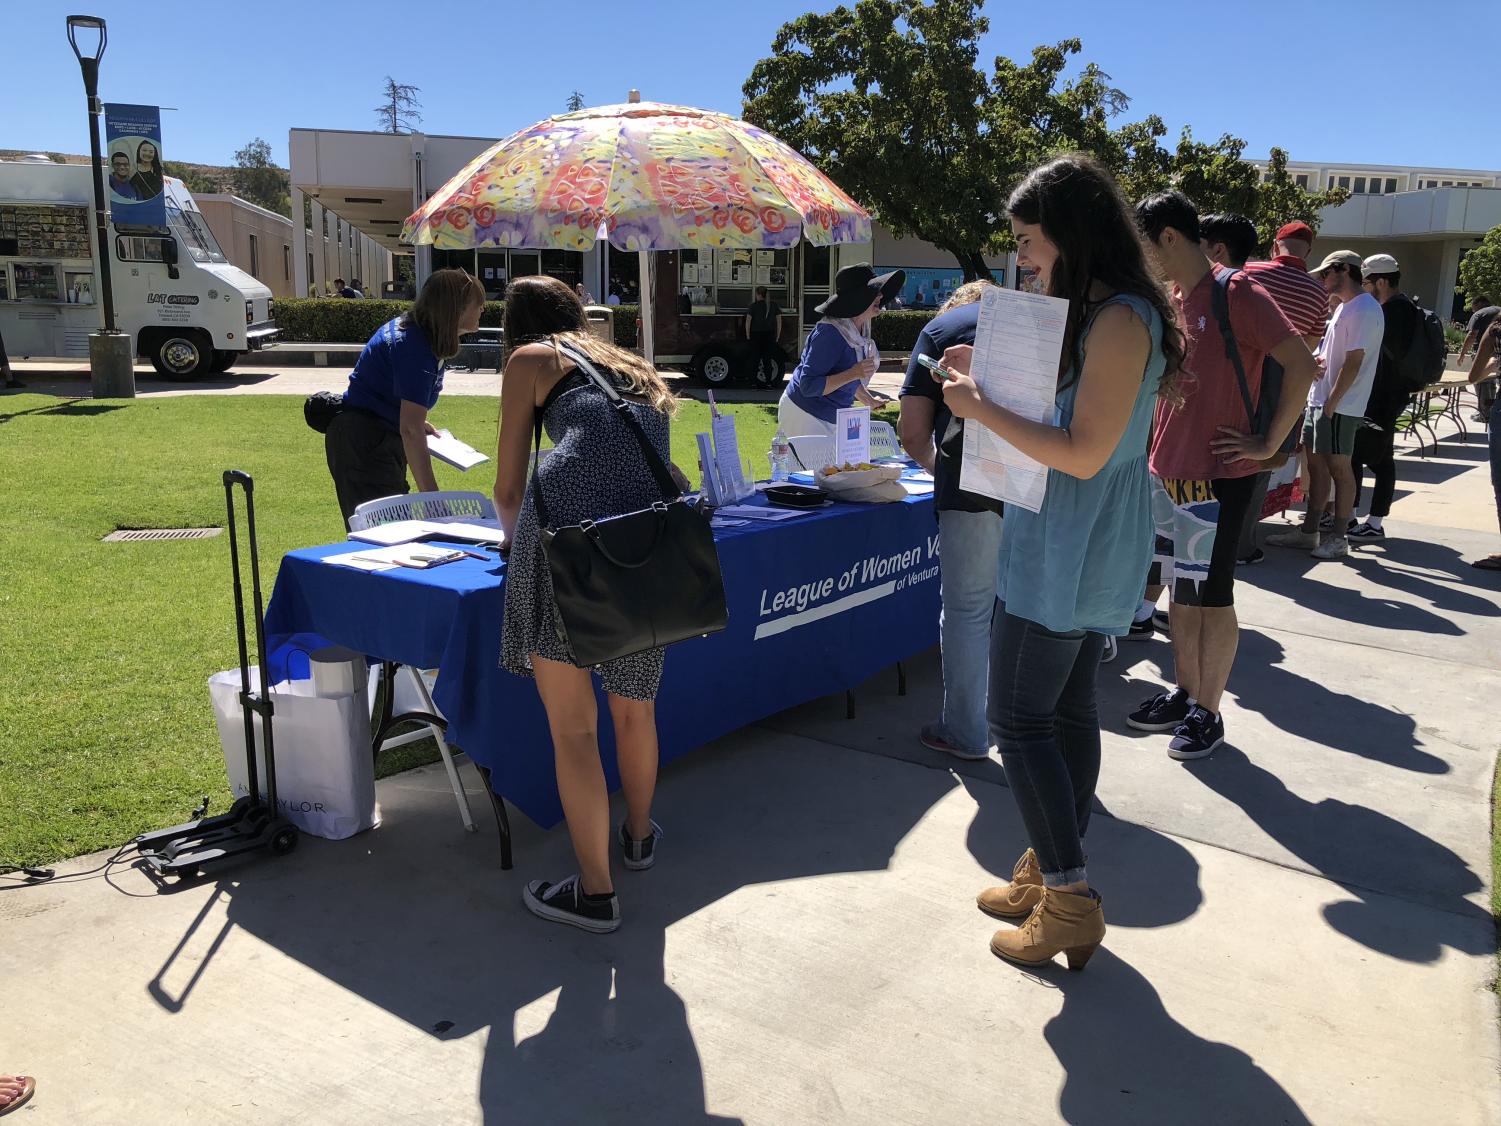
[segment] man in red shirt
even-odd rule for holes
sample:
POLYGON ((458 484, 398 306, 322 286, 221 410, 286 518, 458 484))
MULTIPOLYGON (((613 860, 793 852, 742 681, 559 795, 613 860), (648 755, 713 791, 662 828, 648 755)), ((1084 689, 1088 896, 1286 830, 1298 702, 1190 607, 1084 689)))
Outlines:
POLYGON ((1167 584, 1176 687, 1144 702, 1126 721, 1136 730, 1174 732, 1168 754, 1182 761, 1210 755, 1225 737, 1219 707, 1238 645, 1238 623, 1232 601, 1237 546, 1261 462, 1272 456, 1296 422, 1318 367, 1305 342, 1268 293, 1246 275, 1213 265, 1201 246, 1199 217, 1190 199, 1175 190, 1139 203, 1136 217, 1159 272, 1173 283, 1187 345, 1181 402, 1158 401, 1149 461, 1152 476, 1156 547, 1149 584, 1167 584), (1216 287, 1226 286, 1229 327, 1253 403, 1259 402, 1262 365, 1269 354, 1285 369, 1277 411, 1265 435, 1246 434, 1252 429, 1238 375, 1215 310, 1216 287))
MULTIPOLYGON (((1306 223, 1295 221, 1284 225, 1277 232, 1273 245, 1274 257, 1266 261, 1247 261, 1255 246, 1236 246, 1228 242, 1218 242, 1206 223, 1204 231, 1207 255, 1218 264, 1245 270, 1273 299, 1311 350, 1318 348, 1328 319, 1327 296, 1318 280, 1308 273, 1306 258, 1315 234, 1306 223), (1244 250, 1237 259, 1236 250, 1244 250)), ((1238 563, 1258 563, 1265 557, 1256 542, 1256 530, 1259 525, 1270 477, 1270 473, 1258 473, 1237 553, 1238 563)))

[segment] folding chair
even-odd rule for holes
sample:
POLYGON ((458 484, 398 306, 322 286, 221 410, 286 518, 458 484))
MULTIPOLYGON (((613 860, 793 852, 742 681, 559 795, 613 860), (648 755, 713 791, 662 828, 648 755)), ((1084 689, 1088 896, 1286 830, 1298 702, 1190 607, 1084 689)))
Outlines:
POLYGON ((795 460, 801 469, 813 471, 832 464, 833 450, 833 441, 828 435, 810 435, 790 436, 788 440, 795 460))
MULTIPOLYGON (((446 719, 433 703, 429 683, 423 671, 391 661, 382 661, 372 671, 372 755, 431 736, 437 745, 467 832, 477 830, 451 751, 445 739, 446 719), (408 721, 423 724, 417 729, 387 738, 387 731, 408 721), (377 695, 380 699, 380 715, 374 714, 377 695), (408 699, 398 708, 398 694, 408 699)), ((398 495, 370 501, 358 506, 348 522, 353 532, 403 520, 456 516, 492 519, 497 515, 492 500, 481 493, 469 491, 438 491, 398 495)), ((501 828, 503 839, 509 837, 505 827, 501 828)))
POLYGON ((869 450, 872 460, 879 458, 906 458, 905 452, 902 448, 895 429, 890 423, 874 419, 870 424, 869 450))

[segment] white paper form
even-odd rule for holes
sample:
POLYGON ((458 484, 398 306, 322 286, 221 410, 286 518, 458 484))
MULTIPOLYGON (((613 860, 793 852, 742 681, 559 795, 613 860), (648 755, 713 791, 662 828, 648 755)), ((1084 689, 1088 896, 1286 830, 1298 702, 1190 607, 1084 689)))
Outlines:
MULTIPOLYGON (((1054 420, 1059 361, 1068 309, 1067 300, 989 286, 981 300, 971 373, 985 398, 1026 419, 1051 424, 1054 420)), ((965 426, 961 472, 961 488, 1036 512, 1040 511, 1046 492, 1047 468, 973 420, 965 426)))

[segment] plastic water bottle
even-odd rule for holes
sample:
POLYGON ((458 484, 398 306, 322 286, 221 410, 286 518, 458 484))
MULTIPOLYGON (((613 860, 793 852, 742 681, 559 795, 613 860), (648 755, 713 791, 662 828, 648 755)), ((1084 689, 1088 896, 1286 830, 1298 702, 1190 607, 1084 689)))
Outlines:
POLYGON ((772 440, 769 457, 772 482, 786 482, 791 472, 793 459, 790 443, 784 431, 780 427, 772 440))

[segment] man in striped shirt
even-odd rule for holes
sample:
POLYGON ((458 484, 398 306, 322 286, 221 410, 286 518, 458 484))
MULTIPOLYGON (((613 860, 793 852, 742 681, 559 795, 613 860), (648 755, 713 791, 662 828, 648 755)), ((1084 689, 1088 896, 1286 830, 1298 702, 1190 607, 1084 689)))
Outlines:
MULTIPOLYGON (((1277 231, 1273 245, 1274 257, 1266 261, 1249 261, 1244 264, 1245 271, 1265 289, 1311 349, 1316 349, 1322 339, 1328 316, 1327 296, 1320 281, 1308 273, 1306 259, 1315 235, 1306 223, 1298 221, 1286 224, 1277 231)), ((1239 563, 1259 562, 1263 556, 1255 541, 1270 474, 1264 473, 1259 475, 1237 554, 1239 563)))

